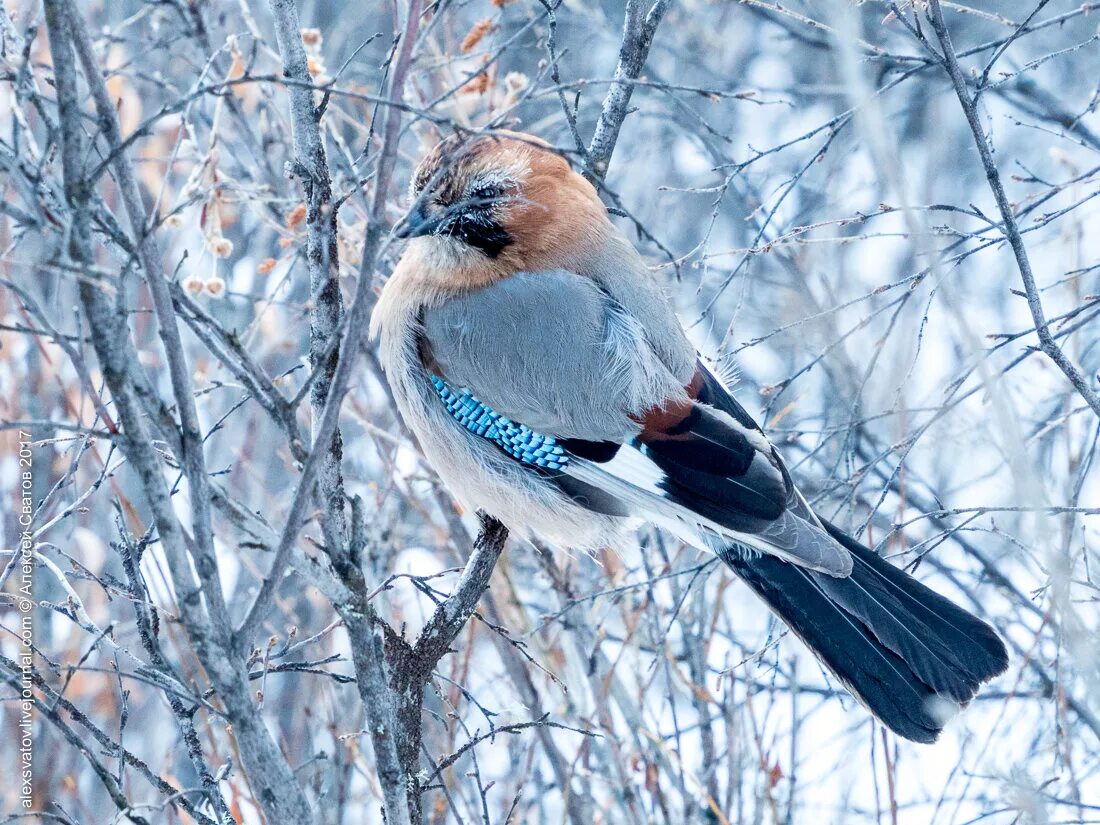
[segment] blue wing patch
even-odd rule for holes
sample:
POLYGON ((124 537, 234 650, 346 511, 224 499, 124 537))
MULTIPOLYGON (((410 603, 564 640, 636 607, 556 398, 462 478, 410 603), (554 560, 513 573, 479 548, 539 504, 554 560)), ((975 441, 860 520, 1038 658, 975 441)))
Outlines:
POLYGON ((462 426, 472 433, 495 443, 511 456, 525 463, 549 470, 562 470, 569 461, 569 457, 555 438, 538 433, 501 415, 479 400, 467 390, 455 391, 439 376, 431 375, 434 388, 449 414, 462 426))

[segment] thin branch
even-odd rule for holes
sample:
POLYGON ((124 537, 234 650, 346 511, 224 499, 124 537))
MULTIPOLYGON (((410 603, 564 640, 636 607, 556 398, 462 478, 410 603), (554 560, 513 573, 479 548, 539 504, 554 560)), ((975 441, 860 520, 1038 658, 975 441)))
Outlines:
POLYGON ((614 78, 606 94, 600 116, 587 152, 585 176, 592 184, 602 180, 606 175, 622 124, 629 112, 629 103, 635 87, 634 81, 638 79, 644 67, 656 30, 672 0, 659 0, 644 14, 641 0, 626 0, 622 38, 614 78))
MULTIPOLYGON (((323 510, 322 525, 326 544, 330 549, 343 547, 347 540, 347 527, 344 506, 344 486, 341 468, 343 446, 341 432, 337 426, 321 442, 319 428, 340 354, 339 348, 332 348, 333 339, 338 336, 344 313, 343 299, 340 288, 337 237, 337 211, 332 202, 332 184, 320 124, 321 112, 314 104, 314 91, 306 85, 288 86, 294 147, 294 160, 287 172, 301 179, 305 191, 306 215, 306 256, 312 305, 310 311, 310 362, 317 377, 311 391, 314 450, 324 450, 318 473, 318 492, 323 510)), ((311 81, 307 57, 302 38, 298 12, 294 0, 269 0, 285 77, 303 85, 311 81)))
POLYGON ((974 139, 988 182, 1002 217, 1002 230, 1011 247, 1019 269, 1029 309, 1034 322, 1040 348, 1059 368, 1098 417, 1100 417, 1100 396, 1057 344, 1051 334, 1026 248, 1013 210, 1005 192, 998 169, 992 155, 989 140, 981 124, 974 101, 970 96, 949 32, 943 18, 939 0, 930 0, 929 15, 942 50, 942 63, 950 78, 974 139))
POLYGON ((506 542, 508 531, 499 521, 480 513, 481 527, 466 565, 454 590, 438 607, 422 631, 413 648, 412 654, 425 681, 438 662, 448 651, 454 640, 472 614, 481 596, 488 586, 490 578, 506 542))
MULTIPOLYGON (((136 389, 131 369, 138 362, 124 309, 107 301, 101 290, 85 282, 79 284, 96 352, 123 426, 122 450, 137 471, 167 556, 182 616, 200 661, 218 690, 234 729, 242 760, 258 802, 271 825, 308 822, 313 814, 279 749, 252 705, 243 661, 232 655, 228 621, 210 535, 208 487, 194 402, 167 285, 159 268, 157 250, 144 228, 142 200, 128 160, 120 155, 116 170, 147 275, 147 281, 161 319, 160 329, 171 367, 178 408, 187 408, 184 438, 196 442, 182 449, 191 487, 193 514, 201 520, 194 526, 209 544, 204 546, 188 538, 177 521, 166 484, 135 396, 136 389), (189 547, 196 551, 195 566, 203 584, 193 581, 189 547)), ((66 196, 74 218, 69 255, 80 265, 93 263, 89 205, 92 192, 84 175, 84 151, 74 52, 79 55, 100 114, 100 124, 109 141, 118 142, 118 124, 83 21, 69 0, 46 0, 47 22, 58 89, 58 106, 62 135, 62 162, 66 196)))
MULTIPOLYGON (((198 560, 197 568, 203 585, 203 595, 214 619, 224 628, 229 628, 228 615, 214 552, 206 463, 203 452, 203 437, 194 398, 191 368, 187 361, 156 236, 150 229, 153 222, 147 214, 135 172, 127 153, 117 153, 112 165, 157 319, 157 327, 167 362, 181 429, 181 464, 187 476, 190 492, 192 529, 198 560)), ((67 13, 72 23, 72 41, 89 87, 98 117, 98 124, 109 147, 115 147, 123 141, 115 104, 107 88, 86 27, 72 0, 65 0, 67 13)))

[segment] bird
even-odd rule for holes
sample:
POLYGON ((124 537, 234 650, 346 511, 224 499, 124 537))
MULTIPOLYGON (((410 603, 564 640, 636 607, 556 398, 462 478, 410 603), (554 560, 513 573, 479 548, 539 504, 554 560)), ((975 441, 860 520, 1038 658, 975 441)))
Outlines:
POLYGON ((407 242, 372 311, 369 333, 400 413, 428 461, 462 506, 492 515, 512 531, 558 546, 588 550, 613 545, 646 521, 721 559, 775 612, 852 695, 888 728, 907 740, 930 744, 987 681, 1007 670, 1009 653, 992 626, 924 585, 815 513, 765 433, 688 339, 672 305, 637 249, 611 220, 596 188, 547 142, 533 135, 501 130, 446 137, 420 160, 410 183, 411 206, 393 233, 407 242))

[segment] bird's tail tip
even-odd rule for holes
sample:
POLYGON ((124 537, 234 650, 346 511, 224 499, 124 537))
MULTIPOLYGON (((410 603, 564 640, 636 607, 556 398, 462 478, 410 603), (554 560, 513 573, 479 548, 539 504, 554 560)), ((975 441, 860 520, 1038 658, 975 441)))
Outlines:
POLYGON ((912 742, 933 743, 948 721, 974 698, 982 684, 1006 671, 1009 661, 1006 646, 991 626, 883 559, 829 523, 823 522, 830 535, 853 554, 854 566, 850 577, 837 578, 810 571, 768 556, 750 557, 735 553, 722 554, 725 561, 767 602, 856 698, 890 729, 912 742))

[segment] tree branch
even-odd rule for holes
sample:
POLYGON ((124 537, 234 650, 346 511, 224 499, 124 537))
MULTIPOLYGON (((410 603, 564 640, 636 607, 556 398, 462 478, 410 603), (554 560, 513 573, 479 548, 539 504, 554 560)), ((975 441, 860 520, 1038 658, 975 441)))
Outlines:
POLYGON ((606 175, 622 124, 629 112, 629 104, 635 84, 643 69, 656 31, 671 0, 657 0, 647 13, 643 13, 640 0, 627 0, 625 11, 621 45, 613 80, 607 92, 594 134, 587 151, 587 167, 584 175, 592 184, 602 180, 606 175))
POLYGON ((394 741, 403 785, 407 793, 409 811, 415 823, 421 818, 422 781, 420 763, 424 690, 439 662, 446 654, 487 588, 493 571, 506 543, 508 531, 501 523, 483 513, 479 513, 481 528, 455 589, 437 608, 415 643, 411 646, 380 621, 375 619, 375 626, 388 633, 386 656, 389 691, 386 702, 394 701, 398 735, 394 741))
MULTIPOLYGON (((270 571, 242 627, 242 638, 250 638, 270 607, 299 530, 316 472, 329 526, 325 531, 326 549, 338 575, 354 594, 352 601, 335 603, 348 631, 359 688, 369 724, 388 825, 419 822, 419 791, 399 758, 398 725, 393 696, 386 688, 388 681, 382 634, 385 629, 369 604, 357 549, 347 542, 343 505, 344 496, 340 465, 342 454, 338 426, 339 411, 354 367, 364 348, 363 336, 373 304, 373 273, 386 235, 385 210, 400 137, 401 108, 387 107, 359 278, 340 345, 321 363, 341 325, 342 307, 336 271, 335 214, 329 212, 331 186, 311 88, 290 87, 296 153, 306 173, 308 236, 307 253, 316 308, 311 316, 311 354, 315 368, 324 370, 312 394, 315 427, 313 451, 305 463, 288 520, 270 571)), ((294 0, 270 0, 286 76, 301 83, 310 81, 294 0)), ((421 0, 410 1, 399 49, 390 79, 388 99, 401 100, 422 12, 421 0)))
POLYGON ((337 212, 332 203, 332 185, 320 124, 321 113, 314 104, 314 90, 302 39, 298 12, 294 0, 270 0, 269 4, 275 24, 275 31, 285 77, 297 83, 287 87, 290 99, 295 158, 287 172, 302 179, 306 205, 306 255, 312 304, 310 312, 310 363, 318 375, 311 392, 315 450, 320 444, 325 453, 318 471, 318 487, 323 511, 322 524, 326 545, 331 548, 341 547, 347 542, 342 470, 342 437, 338 427, 319 442, 319 428, 340 355, 340 349, 331 347, 333 337, 338 335, 344 312, 343 298, 340 289, 337 238, 337 212))
MULTIPOLYGON (((119 155, 118 176, 149 283, 159 312, 168 304, 161 325, 162 340, 169 355, 177 404, 186 422, 184 438, 199 442, 184 449, 185 468, 203 477, 190 488, 194 514, 205 518, 205 525, 195 523, 210 545, 189 540, 176 518, 161 468, 136 399, 131 366, 138 363, 124 307, 110 303, 98 286, 81 280, 80 291, 95 349, 123 429, 122 450, 137 472, 164 547, 182 617, 198 657, 217 690, 232 723, 244 766, 259 803, 271 825, 308 822, 313 815, 293 774, 252 703, 244 661, 234 655, 210 534, 208 488, 190 385, 182 350, 170 351, 180 344, 167 287, 156 264, 157 256, 145 230, 140 195, 127 159, 119 155), (193 548, 201 585, 192 577, 189 548, 193 548), (191 414, 181 411, 190 404, 191 414)), ((90 226, 91 190, 84 176, 84 147, 73 48, 79 54, 100 113, 101 127, 110 142, 118 143, 118 126, 83 21, 69 0, 46 0, 47 21, 58 92, 58 106, 62 137, 62 163, 66 197, 73 215, 69 255, 81 267, 94 263, 90 226)))
POLYGON ((473 612, 480 598, 488 586, 492 573, 505 545, 508 534, 507 528, 497 520, 483 513, 478 513, 481 526, 472 550, 455 589, 437 608, 415 643, 411 653, 425 682, 438 662, 449 650, 452 643, 473 612))
MULTIPOLYGON (((153 304, 158 331, 167 362, 181 428, 181 464, 188 480, 197 567, 203 586, 203 593, 213 617, 223 627, 228 629, 229 621, 214 551, 208 487, 209 483, 203 451, 203 437, 194 398, 194 389, 167 281, 163 272, 161 252, 146 211, 138 182, 128 155, 124 152, 117 152, 111 164, 119 187, 137 254, 153 304)), ((98 117, 98 124, 111 151, 123 141, 115 106, 100 70, 91 40, 82 17, 71 0, 65 0, 67 14, 71 22, 72 44, 81 63, 98 117)))
POLYGON ((1100 396, 1057 344, 1051 334, 1026 248, 991 152, 989 141, 980 122, 974 101, 969 95, 964 77, 948 30, 943 17, 939 0, 930 0, 929 16, 942 50, 942 63, 950 78, 974 139, 988 182, 1002 217, 1002 230, 1011 247, 1019 269, 1029 309, 1034 322, 1040 348, 1059 368, 1096 415, 1100 418, 1100 396))

